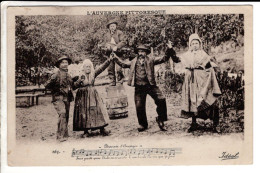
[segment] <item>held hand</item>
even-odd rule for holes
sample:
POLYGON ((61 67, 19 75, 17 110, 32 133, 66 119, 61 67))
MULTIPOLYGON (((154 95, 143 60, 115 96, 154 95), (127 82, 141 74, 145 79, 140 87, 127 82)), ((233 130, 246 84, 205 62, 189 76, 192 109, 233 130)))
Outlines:
POLYGON ((114 53, 111 53, 112 55, 113 60, 115 60, 119 57, 114 53))
POLYGON ((81 75, 76 82, 79 83, 83 82, 85 80, 85 76, 83 75, 81 75))
POLYGON ((113 51, 113 48, 110 44, 109 47, 109 51, 113 51))
POLYGON ((117 46, 114 46, 112 50, 115 52, 117 51, 117 46))
POLYGON ((169 40, 167 44, 166 44, 169 49, 170 49, 174 46, 172 46, 172 42, 169 40))
POLYGON ((114 60, 114 58, 110 56, 110 58, 108 59, 110 62, 114 60))
POLYGON ((98 49, 102 48, 102 44, 98 44, 98 49))
POLYGON ((109 60, 112 61, 115 59, 115 53, 112 52, 110 55, 109 60))
POLYGON ((73 83, 76 85, 80 85, 80 84, 82 81, 80 77, 78 80, 73 83))
POLYGON ((106 51, 112 51, 111 45, 109 44, 105 44, 105 45, 102 49, 106 51))

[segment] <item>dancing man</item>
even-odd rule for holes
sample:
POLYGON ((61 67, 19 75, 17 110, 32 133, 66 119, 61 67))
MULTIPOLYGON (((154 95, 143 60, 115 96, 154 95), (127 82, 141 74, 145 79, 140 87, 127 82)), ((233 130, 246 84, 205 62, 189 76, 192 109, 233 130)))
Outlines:
POLYGON ((138 129, 139 132, 144 131, 148 128, 148 124, 147 119, 145 107, 146 103, 146 98, 147 94, 151 96, 157 105, 157 109, 158 117, 156 117, 156 121, 159 127, 162 131, 166 130, 164 126, 164 121, 167 121, 167 113, 166 100, 159 88, 156 84, 155 79, 155 74, 154 69, 155 65, 163 63, 169 60, 170 56, 174 62, 178 63, 180 61, 172 47, 172 43, 170 42, 166 45, 168 47, 164 56, 162 57, 153 57, 147 56, 151 53, 150 49, 143 45, 139 45, 136 50, 138 56, 134 58, 131 62, 127 63, 121 61, 115 54, 115 60, 121 67, 126 68, 130 68, 128 83, 129 86, 135 87, 135 101, 136 109, 138 120, 140 126, 138 129))

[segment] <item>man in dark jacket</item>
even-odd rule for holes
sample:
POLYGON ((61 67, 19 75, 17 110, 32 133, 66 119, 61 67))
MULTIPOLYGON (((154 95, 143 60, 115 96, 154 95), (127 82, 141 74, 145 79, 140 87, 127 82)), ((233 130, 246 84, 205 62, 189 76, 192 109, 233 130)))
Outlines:
MULTIPOLYGON (((116 52, 120 49, 126 45, 126 38, 122 31, 118 30, 117 27, 118 24, 116 20, 110 20, 107 25, 107 27, 109 30, 104 36, 104 46, 107 51, 108 56, 109 56, 111 52, 116 52)), ((109 78, 111 81, 110 85, 115 86, 116 84, 115 64, 113 61, 112 61, 109 67, 108 68, 108 74, 109 78)), ((118 82, 122 83, 123 81, 124 76, 121 67, 117 67, 117 76, 118 82)))
POLYGON ((68 65, 71 64, 71 59, 67 56, 61 56, 56 63, 56 65, 59 69, 58 71, 54 73, 48 81, 44 84, 46 89, 51 89, 52 91, 52 102, 56 111, 59 115, 58 120, 57 139, 61 142, 66 141, 68 137, 68 124, 69 118, 70 102, 72 102, 74 98, 72 93, 73 81, 71 77, 68 73, 68 65))
POLYGON ((145 107, 147 93, 154 99, 156 106, 157 104, 157 109, 158 117, 155 118, 161 130, 165 131, 164 125, 164 121, 167 121, 167 113, 166 100, 164 96, 157 85, 156 86, 155 77, 154 66, 166 62, 171 57, 174 62, 178 63, 180 61, 172 47, 171 43, 169 43, 165 55, 162 57, 149 57, 150 51, 147 47, 143 45, 138 45, 137 50, 138 56, 134 58, 131 62, 127 63, 123 62, 116 56, 115 60, 121 67, 126 68, 130 68, 129 78, 128 81, 128 85, 135 87, 135 101, 136 109, 138 120, 140 126, 138 129, 139 132, 146 130, 148 128, 148 124, 147 119, 145 107))

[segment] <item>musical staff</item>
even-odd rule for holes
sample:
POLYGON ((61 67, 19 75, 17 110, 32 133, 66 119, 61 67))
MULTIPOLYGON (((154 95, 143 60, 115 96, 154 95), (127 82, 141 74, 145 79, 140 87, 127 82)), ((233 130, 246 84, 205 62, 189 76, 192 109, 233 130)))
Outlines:
POLYGON ((179 148, 132 148, 130 149, 107 149, 87 150, 82 149, 78 150, 74 149, 73 148, 71 157, 95 157, 93 156, 100 157, 110 156, 119 157, 130 157, 128 158, 135 157, 145 157, 160 156, 171 157, 175 157, 175 155, 181 153, 181 149, 179 148))

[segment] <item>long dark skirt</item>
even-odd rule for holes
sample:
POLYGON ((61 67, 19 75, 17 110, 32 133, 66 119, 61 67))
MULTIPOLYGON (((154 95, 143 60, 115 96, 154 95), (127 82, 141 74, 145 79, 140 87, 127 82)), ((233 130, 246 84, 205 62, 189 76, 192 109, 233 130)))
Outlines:
POLYGON ((187 119, 193 117, 199 118, 205 120, 209 119, 212 120, 213 120, 214 124, 217 125, 219 124, 219 109, 218 104, 216 101, 214 104, 209 106, 205 109, 199 109, 199 112, 198 110, 196 117, 194 113, 195 112, 187 112, 183 110, 181 112, 181 118, 183 118, 187 119))
POLYGON ((87 86, 85 87, 79 88, 76 94, 74 110, 73 123, 73 130, 76 131, 82 131, 90 129, 94 130, 95 129, 99 129, 104 127, 108 125, 107 123, 108 117, 107 111, 98 93, 95 88, 95 87, 91 86, 87 86))

